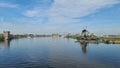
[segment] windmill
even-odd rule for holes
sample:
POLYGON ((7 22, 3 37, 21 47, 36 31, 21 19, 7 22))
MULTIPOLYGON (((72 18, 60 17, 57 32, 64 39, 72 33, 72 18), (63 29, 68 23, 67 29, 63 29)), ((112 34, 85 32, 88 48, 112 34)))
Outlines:
POLYGON ((82 39, 87 40, 88 40, 89 34, 88 29, 87 31, 87 26, 85 30, 84 28, 82 31, 81 37, 82 35, 82 39))

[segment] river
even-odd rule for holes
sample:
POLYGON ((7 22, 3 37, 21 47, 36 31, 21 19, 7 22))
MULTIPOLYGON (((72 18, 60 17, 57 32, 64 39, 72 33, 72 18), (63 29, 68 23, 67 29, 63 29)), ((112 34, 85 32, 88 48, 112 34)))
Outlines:
POLYGON ((9 41, 1 42, 0 45, 0 68, 120 68, 120 44, 102 44, 104 43, 96 44, 85 43, 83 44, 79 43, 75 43, 75 41, 74 39, 56 38, 47 38, 43 37, 45 38, 29 38, 15 39, 11 41, 7 42, 9 41))

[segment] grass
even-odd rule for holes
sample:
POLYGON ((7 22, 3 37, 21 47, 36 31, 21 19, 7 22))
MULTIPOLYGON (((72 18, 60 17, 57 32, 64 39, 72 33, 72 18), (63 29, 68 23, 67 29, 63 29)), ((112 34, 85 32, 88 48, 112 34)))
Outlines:
MULTIPOLYGON (((102 41, 100 42, 105 42, 105 43, 109 42, 111 44, 120 44, 120 37, 95 37, 97 38, 95 39, 99 38, 98 39, 102 41)), ((72 37, 68 37, 70 38, 78 40, 80 40, 80 37, 76 36, 70 36, 72 37)))
POLYGON ((110 40, 111 41, 120 41, 120 38, 118 37, 119 38, 115 37, 101 37, 100 39, 110 40))

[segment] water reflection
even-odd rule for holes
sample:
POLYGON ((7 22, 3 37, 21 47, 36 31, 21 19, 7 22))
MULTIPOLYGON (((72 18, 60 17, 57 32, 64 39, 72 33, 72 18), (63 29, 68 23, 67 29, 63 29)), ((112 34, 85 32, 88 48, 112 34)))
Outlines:
POLYGON ((89 43, 98 45, 100 43, 98 42, 92 42, 83 41, 79 42, 76 42, 80 44, 81 48, 83 53, 86 54, 87 52, 87 48, 88 44, 91 44, 89 43))
POLYGON ((12 40, 5 40, 2 42, 0 42, 0 45, 1 43, 3 47, 4 46, 6 48, 10 48, 10 41, 12 40))
POLYGON ((87 49, 88 43, 86 42, 80 42, 81 47, 82 49, 82 51, 85 55, 87 53, 87 49))

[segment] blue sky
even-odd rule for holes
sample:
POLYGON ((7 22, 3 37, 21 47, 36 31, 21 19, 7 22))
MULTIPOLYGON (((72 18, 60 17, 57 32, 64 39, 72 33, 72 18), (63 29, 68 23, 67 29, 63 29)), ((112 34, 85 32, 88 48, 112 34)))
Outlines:
POLYGON ((15 34, 20 33, 38 33, 42 34, 53 33, 80 33, 82 29, 86 27, 87 25, 87 29, 91 32, 99 35, 110 34, 120 34, 120 18, 120 0, 80 0, 0 0, 0 31, 2 34, 2 31, 6 30, 10 30, 11 32, 15 34))

